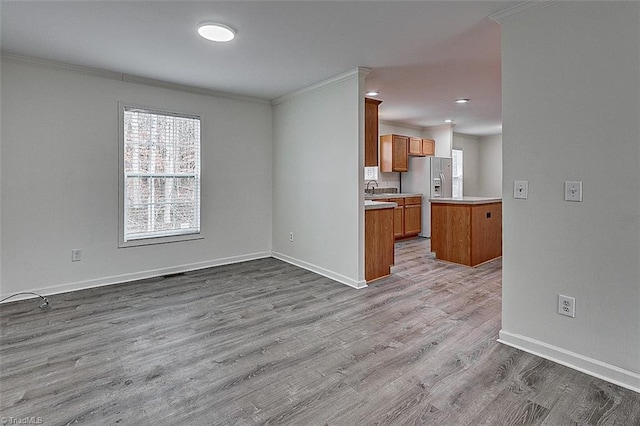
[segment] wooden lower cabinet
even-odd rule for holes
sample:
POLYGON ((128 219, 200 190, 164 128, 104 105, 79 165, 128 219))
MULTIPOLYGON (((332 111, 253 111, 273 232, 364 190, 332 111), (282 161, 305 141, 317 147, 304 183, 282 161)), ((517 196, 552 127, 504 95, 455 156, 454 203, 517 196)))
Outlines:
POLYGON ((393 228, 394 224, 393 217, 394 208, 379 209, 365 210, 365 280, 369 281, 386 276, 390 274, 390 269, 394 262, 394 241, 393 228))
POLYGON ((387 201, 396 203, 397 207, 394 208, 393 215, 393 222, 394 238, 397 239, 402 238, 404 234, 404 198, 391 198, 382 201, 387 201))
POLYGON ((422 215, 421 210, 421 205, 417 205, 405 205, 404 212, 404 237, 417 236, 421 231, 421 217, 422 215))
POLYGON ((404 206, 398 205, 394 210, 393 216, 394 232, 394 238, 397 239, 404 237, 404 206))
POLYGON ((393 198, 381 200, 382 201, 388 201, 397 203, 397 206, 394 210, 394 239, 400 239, 414 237, 418 235, 421 231, 421 222, 422 214, 421 197, 406 197, 401 198, 393 198))
POLYGON ((469 266, 475 266, 498 257, 502 256, 502 202, 483 204, 459 204, 431 203, 431 250, 436 253, 436 258, 469 266))

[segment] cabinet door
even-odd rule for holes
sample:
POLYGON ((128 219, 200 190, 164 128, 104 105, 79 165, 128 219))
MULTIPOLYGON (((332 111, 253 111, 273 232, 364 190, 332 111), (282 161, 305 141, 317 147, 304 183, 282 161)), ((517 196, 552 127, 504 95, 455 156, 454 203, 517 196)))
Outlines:
POLYGON ((392 134, 380 136, 380 172, 404 172, 408 171, 408 148, 409 138, 410 137, 392 134))
POLYGON ((393 135, 393 171, 398 172, 404 172, 408 171, 408 146, 409 138, 406 136, 393 135))
POLYGON ((365 165, 366 167, 378 165, 378 106, 382 101, 366 98, 365 99, 365 165))
POLYGON ((413 204, 411 205, 406 205, 404 209, 404 236, 409 236, 418 235, 421 231, 421 204, 413 204))
POLYGON ((435 141, 431 139, 422 139, 422 154, 425 156, 434 156, 435 154, 435 141))
POLYGON ((394 226, 394 238, 402 238, 404 235, 404 212, 405 208, 402 206, 398 206, 394 208, 394 218, 393 222, 394 226))
POLYGON ((405 198, 392 198, 385 201, 393 202, 397 204, 397 207, 394 208, 393 216, 394 216, 393 222, 394 228, 394 239, 402 238, 404 234, 404 210, 405 198))
POLYGON ((423 147, 422 138, 410 137, 409 140, 408 151, 408 155, 413 156, 423 156, 423 147))
POLYGON ((380 135, 380 164, 379 164, 381 172, 393 172, 393 135, 380 135))
POLYGON ((365 279, 368 281, 390 274, 390 267, 394 262, 394 241, 392 221, 393 219, 393 213, 391 209, 381 209, 377 210, 365 210, 365 279))

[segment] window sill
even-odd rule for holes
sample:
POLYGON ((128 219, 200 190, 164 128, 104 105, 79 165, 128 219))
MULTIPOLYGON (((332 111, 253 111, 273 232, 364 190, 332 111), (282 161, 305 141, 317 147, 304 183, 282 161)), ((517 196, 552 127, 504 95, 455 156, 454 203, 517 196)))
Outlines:
POLYGON ((151 245, 164 244, 177 242, 190 241, 204 239, 204 236, 201 232, 196 234, 192 234, 171 236, 150 238, 137 239, 133 240, 125 241, 121 240, 119 243, 119 248, 135 247, 151 245))

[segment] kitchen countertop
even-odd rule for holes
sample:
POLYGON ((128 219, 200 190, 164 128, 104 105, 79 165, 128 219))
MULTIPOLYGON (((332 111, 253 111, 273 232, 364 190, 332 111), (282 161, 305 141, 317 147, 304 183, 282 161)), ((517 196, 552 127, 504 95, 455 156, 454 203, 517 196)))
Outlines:
POLYGON ((365 200, 365 210, 382 209, 389 208, 393 208, 397 207, 397 203, 393 202, 383 202, 379 201, 365 200))
POLYGON ((460 204, 486 204, 493 203, 502 202, 502 197, 481 197, 463 196, 465 197, 449 198, 432 198, 428 200, 432 203, 437 203, 460 204))
POLYGON ((419 193, 391 193, 371 194, 365 193, 365 200, 371 200, 384 199, 395 198, 418 197, 422 197, 423 194, 419 193))

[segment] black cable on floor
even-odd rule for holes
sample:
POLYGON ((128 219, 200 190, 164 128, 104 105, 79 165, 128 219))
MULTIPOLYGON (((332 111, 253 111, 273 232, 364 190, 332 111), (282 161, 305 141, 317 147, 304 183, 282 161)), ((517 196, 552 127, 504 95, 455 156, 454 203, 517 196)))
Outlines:
POLYGON ((37 293, 33 292, 19 292, 6 297, 0 300, 0 304, 1 303, 9 299, 19 295, 29 294, 34 295, 40 297, 43 301, 43 302, 39 307, 42 309, 46 308, 50 306, 50 304, 49 300, 45 297, 37 293))

